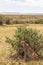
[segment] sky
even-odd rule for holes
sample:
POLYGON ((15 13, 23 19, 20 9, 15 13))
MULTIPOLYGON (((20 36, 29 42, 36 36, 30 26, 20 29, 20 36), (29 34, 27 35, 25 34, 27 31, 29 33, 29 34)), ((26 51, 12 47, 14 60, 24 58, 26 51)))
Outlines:
POLYGON ((0 12, 14 12, 23 14, 24 13, 43 13, 43 0, 0 0, 0 12))

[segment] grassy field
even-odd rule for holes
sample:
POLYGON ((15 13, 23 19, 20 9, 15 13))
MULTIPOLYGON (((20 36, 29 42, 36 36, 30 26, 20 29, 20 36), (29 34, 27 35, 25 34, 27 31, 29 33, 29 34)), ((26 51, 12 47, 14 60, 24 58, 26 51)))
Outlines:
MULTIPOLYGON (((13 25, 7 26, 9 25, 4 26, 0 26, 0 65, 15 65, 19 65, 19 62, 13 62, 13 64, 11 64, 11 60, 9 58, 10 52, 12 47, 10 46, 12 45, 10 45, 4 41, 7 39, 4 37, 8 37, 13 38, 14 33, 17 27, 21 26, 25 26, 24 25, 30 28, 36 29, 40 31, 40 33, 42 33, 43 35, 43 25, 41 24, 26 24, 22 25, 20 24, 16 24, 18 25, 15 25, 11 26, 13 25), (15 64, 15 63, 16 63, 17 64, 15 64)), ((43 60, 39 61, 31 61, 24 63, 25 62, 21 62, 22 64, 20 65, 43 65, 43 60)))

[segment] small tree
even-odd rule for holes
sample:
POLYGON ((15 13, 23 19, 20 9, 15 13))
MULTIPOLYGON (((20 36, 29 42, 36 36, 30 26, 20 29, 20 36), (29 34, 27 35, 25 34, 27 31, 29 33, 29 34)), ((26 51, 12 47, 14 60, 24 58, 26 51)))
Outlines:
POLYGON ((0 19, 0 25, 3 25, 3 23, 0 19))
POLYGON ((35 21, 35 24, 43 24, 43 19, 39 19, 35 21))
POLYGON ((10 19, 8 18, 5 23, 8 25, 11 24, 10 21, 10 19))
POLYGON ((3 18, 4 17, 0 16, 0 25, 3 25, 3 18))
POLYGON ((7 38, 6 42, 10 43, 14 49, 15 50, 16 48, 18 55, 19 55, 23 53, 24 51, 24 50, 20 43, 21 43, 22 39, 23 40, 28 44, 29 44, 30 48, 32 48, 38 56, 41 54, 38 53, 39 51, 42 47, 41 48, 40 43, 43 43, 43 38, 42 34, 41 34, 36 30, 25 27, 18 27, 16 31, 15 32, 14 39, 12 40, 8 38, 7 38))

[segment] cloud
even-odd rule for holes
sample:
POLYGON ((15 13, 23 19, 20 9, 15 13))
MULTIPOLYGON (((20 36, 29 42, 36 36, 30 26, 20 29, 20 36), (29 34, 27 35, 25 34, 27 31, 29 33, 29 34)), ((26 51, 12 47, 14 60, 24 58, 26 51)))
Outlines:
POLYGON ((0 2, 9 3, 16 3, 18 5, 23 5, 34 6, 42 6, 43 4, 43 0, 1 0, 0 2))
POLYGON ((25 2, 27 0, 14 0, 16 1, 25 2))
POLYGON ((14 12, 27 13, 43 13, 43 0, 0 0, 0 12, 14 12))

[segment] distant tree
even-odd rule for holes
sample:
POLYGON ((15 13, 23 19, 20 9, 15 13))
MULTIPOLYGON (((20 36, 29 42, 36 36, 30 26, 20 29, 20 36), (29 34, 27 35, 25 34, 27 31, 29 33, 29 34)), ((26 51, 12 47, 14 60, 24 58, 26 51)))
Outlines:
POLYGON ((35 21, 35 24, 43 24, 43 19, 39 19, 35 21))
POLYGON ((3 23, 0 19, 0 25, 3 25, 3 23))
POLYGON ((5 23, 8 25, 12 24, 10 23, 10 19, 9 18, 5 20, 7 21, 5 23))
POLYGON ((0 25, 3 25, 3 18, 0 14, 0 25))

